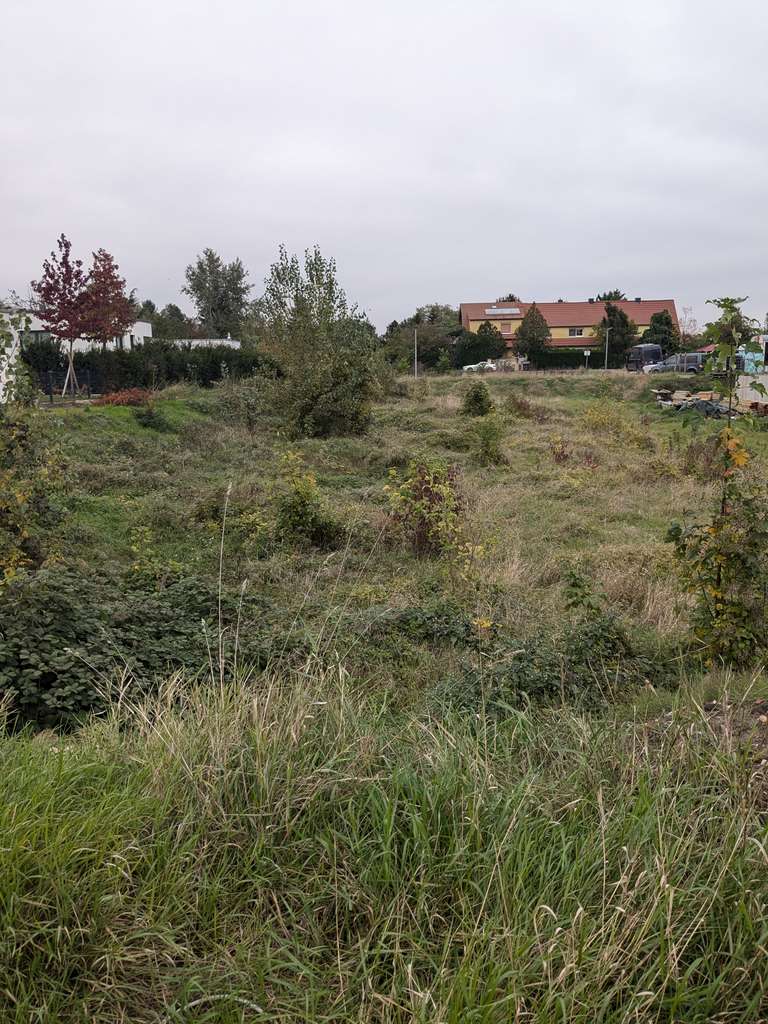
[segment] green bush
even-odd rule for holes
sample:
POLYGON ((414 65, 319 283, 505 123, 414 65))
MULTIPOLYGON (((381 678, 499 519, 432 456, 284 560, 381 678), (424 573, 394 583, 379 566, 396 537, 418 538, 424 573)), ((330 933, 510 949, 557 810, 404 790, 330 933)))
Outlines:
POLYGON ((60 454, 52 434, 52 424, 46 414, 16 402, 0 405, 0 586, 22 569, 41 565, 48 554, 50 529, 61 517, 56 502, 56 493, 63 478, 60 454))
POLYGON ((166 432, 172 429, 171 425, 164 413, 154 402, 150 402, 145 405, 133 409, 133 418, 143 427, 160 432, 166 432))
POLYGON ((616 617, 608 613, 596 613, 567 626, 559 634, 523 641, 507 638, 494 644, 486 651, 481 666, 467 667, 457 676, 447 679, 436 690, 436 698, 447 706, 459 707, 476 712, 484 706, 488 712, 498 715, 530 701, 571 700, 589 704, 595 704, 642 685, 649 679, 659 680, 660 670, 652 654, 641 650, 632 642, 623 626, 616 617))
MULTIPOLYGON (((137 345, 131 350, 116 350, 97 348, 74 354, 74 360, 77 374, 84 379, 90 374, 94 387, 107 392, 138 387, 143 388, 160 387, 183 381, 188 381, 206 387, 225 378, 243 378, 258 372, 275 372, 276 366, 273 360, 252 348, 233 347, 226 345, 206 345, 186 347, 164 340, 154 339, 137 345)), ((42 378, 48 370, 59 372, 64 368, 59 346, 36 342, 25 345, 24 359, 42 378)))
POLYGON ((465 393, 461 408, 461 414, 467 416, 480 417, 489 414, 494 408, 488 387, 483 380, 474 380, 470 384, 465 393))
POLYGON ((472 442, 471 446, 474 457, 483 466, 503 465, 507 462, 502 446, 505 435, 504 425, 500 418, 494 415, 490 415, 479 418, 472 428, 472 442))
POLYGON ((324 352, 317 352, 315 358, 299 363, 287 364, 285 375, 272 384, 273 406, 285 422, 289 435, 293 437, 323 437, 364 433, 370 424, 373 398, 381 392, 371 363, 366 353, 337 349, 330 349, 324 352))
POLYGON ((304 471, 300 456, 290 452, 284 459, 284 489, 277 499, 275 513, 275 536, 278 541, 296 544, 307 544, 321 548, 332 547, 337 541, 341 532, 340 526, 327 510, 319 490, 314 474, 304 471))
POLYGON ((400 482, 396 471, 392 470, 387 488, 393 522, 397 530, 417 555, 436 554, 448 550, 455 550, 460 538, 463 505, 458 491, 456 467, 439 460, 414 460, 410 464, 405 478, 400 482))
POLYGON ((171 669, 182 669, 194 675, 207 668, 211 651, 219 658, 219 610, 221 606, 222 649, 228 665, 233 660, 236 625, 239 621, 238 662, 262 667, 286 645, 279 612, 263 599, 224 592, 220 602, 217 588, 195 577, 176 577, 159 586, 147 571, 96 575, 71 567, 61 566, 21 574, 0 590, 0 694, 11 700, 11 713, 19 723, 29 721, 46 726, 67 725, 80 715, 103 705, 103 691, 110 677, 127 671, 137 686, 147 689, 171 669))

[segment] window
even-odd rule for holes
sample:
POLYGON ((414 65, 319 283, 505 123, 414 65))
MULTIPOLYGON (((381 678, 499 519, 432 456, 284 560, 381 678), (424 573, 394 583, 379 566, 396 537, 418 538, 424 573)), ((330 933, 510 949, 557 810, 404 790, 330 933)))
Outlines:
POLYGON ((583 328, 579 327, 570 327, 569 330, 569 337, 583 337, 583 328))
POLYGON ((501 330, 502 334, 506 334, 511 333, 511 321, 501 321, 501 330))

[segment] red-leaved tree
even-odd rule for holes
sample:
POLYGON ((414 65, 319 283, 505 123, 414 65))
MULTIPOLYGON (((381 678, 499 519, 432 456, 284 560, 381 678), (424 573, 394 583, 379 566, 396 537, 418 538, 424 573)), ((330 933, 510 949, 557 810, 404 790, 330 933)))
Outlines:
POLYGON ((54 250, 44 262, 41 279, 30 282, 34 297, 32 309, 42 322, 44 329, 67 344, 69 364, 66 384, 71 380, 74 392, 76 383, 72 352, 74 342, 84 335, 86 323, 86 292, 89 276, 84 270, 82 260, 72 259, 70 241, 62 234, 57 241, 58 253, 54 250))
POLYGON ((83 336, 88 339, 105 345, 112 339, 123 335, 135 320, 134 306, 125 290, 126 281, 119 274, 119 268, 111 254, 100 248, 93 256, 93 265, 89 274, 85 290, 85 311, 83 336))
POLYGON ((70 241, 62 234, 57 241, 58 252, 53 251, 43 265, 42 278, 31 282, 33 298, 33 312, 39 317, 45 330, 67 344, 69 364, 63 392, 71 384, 73 394, 77 387, 73 356, 73 343, 80 338, 107 344, 113 337, 122 336, 135 320, 135 309, 125 290, 125 281, 119 274, 117 265, 113 257, 102 248, 93 254, 93 265, 89 271, 84 271, 82 260, 72 259, 70 241))

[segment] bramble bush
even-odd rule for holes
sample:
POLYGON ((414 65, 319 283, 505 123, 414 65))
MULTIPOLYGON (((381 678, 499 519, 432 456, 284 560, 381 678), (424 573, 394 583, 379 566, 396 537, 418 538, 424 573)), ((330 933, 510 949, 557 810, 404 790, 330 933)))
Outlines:
POLYGON ((575 569, 566 574, 565 603, 574 617, 557 632, 523 640, 488 629, 480 662, 443 681, 436 689, 435 697, 442 706, 462 708, 477 713, 481 708, 498 717, 533 700, 548 701, 570 700, 595 705, 651 682, 670 681, 671 675, 659 651, 648 649, 642 641, 630 637, 622 622, 613 613, 605 610, 603 596, 594 592, 589 582, 575 569))
MULTIPOLYGON (((0 590, 0 695, 11 699, 11 714, 18 725, 29 721, 45 727, 72 725, 80 715, 101 707, 110 678, 127 674, 137 688, 149 690, 170 671, 183 670, 193 676, 207 670, 211 651, 219 652, 219 624, 222 628, 222 649, 228 672, 234 659, 236 634, 238 664, 263 667, 287 645, 281 611, 259 596, 224 591, 220 598, 216 587, 196 577, 170 576, 159 585, 151 566, 134 572, 94 574, 77 568, 62 565, 19 574, 0 590)), ((299 647, 305 640, 298 633, 290 638, 290 646, 299 647)))

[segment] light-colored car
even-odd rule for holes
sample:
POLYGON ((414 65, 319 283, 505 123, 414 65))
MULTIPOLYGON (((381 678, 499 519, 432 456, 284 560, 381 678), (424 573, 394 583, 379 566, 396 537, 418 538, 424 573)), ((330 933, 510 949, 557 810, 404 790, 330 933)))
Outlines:
POLYGON ((479 363, 466 365, 462 367, 462 372, 475 372, 496 371, 497 367, 493 361, 489 359, 479 363))

